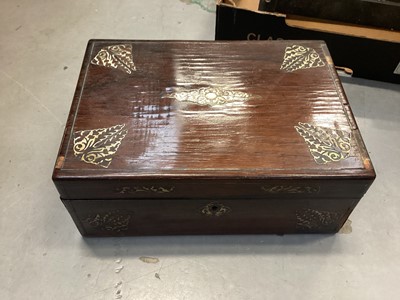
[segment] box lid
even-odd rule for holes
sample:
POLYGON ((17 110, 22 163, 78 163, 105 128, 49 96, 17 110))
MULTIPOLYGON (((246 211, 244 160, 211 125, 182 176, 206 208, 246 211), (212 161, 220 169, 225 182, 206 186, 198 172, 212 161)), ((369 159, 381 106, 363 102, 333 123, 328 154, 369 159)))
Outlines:
MULTIPOLYGON (((77 87, 53 174, 53 178, 62 197, 72 199, 142 197, 198 197, 216 195, 231 195, 242 196, 250 194, 247 184, 256 184, 261 192, 281 186, 280 180, 362 180, 371 180, 375 174, 355 121, 325 44, 319 41, 202 42, 99 40, 91 40, 88 45, 77 87), (230 191, 221 183, 230 184, 230 191)), ((320 187, 298 184, 293 186, 305 190, 320 187)), ((332 185, 333 193, 343 193, 332 185)))

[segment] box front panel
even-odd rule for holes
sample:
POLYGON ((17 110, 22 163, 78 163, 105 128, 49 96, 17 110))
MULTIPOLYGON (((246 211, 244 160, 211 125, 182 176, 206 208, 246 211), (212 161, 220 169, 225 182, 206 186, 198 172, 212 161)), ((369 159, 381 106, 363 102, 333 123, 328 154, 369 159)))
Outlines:
POLYGON ((84 236, 114 236, 204 234, 257 234, 272 233, 276 234, 297 233, 333 233, 339 230, 358 201, 358 199, 343 199, 339 200, 325 199, 275 199, 264 200, 255 199, 241 200, 188 200, 184 199, 172 200, 62 200, 70 212, 78 228, 84 236))

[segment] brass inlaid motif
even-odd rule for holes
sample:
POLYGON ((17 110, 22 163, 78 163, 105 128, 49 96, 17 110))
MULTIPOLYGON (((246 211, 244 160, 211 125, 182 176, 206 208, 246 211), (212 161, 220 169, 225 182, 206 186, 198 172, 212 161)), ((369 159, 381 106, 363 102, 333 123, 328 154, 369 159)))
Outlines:
POLYGON ((231 209, 228 207, 227 207, 220 203, 216 202, 212 202, 210 203, 201 209, 201 213, 207 216, 213 216, 218 217, 223 215, 229 213, 231 209))
POLYGON ((346 159, 350 155, 351 147, 351 132, 340 130, 316 126, 306 123, 299 123, 299 126, 294 126, 299 135, 305 140, 316 163, 321 164, 325 164, 333 162, 337 162, 346 159))
POLYGON ((263 186, 262 189, 266 192, 274 194, 281 193, 289 193, 302 194, 307 193, 309 194, 314 193, 318 193, 319 191, 319 187, 309 186, 294 186, 279 185, 275 186, 263 186))
POLYGON ((86 163, 94 164, 106 168, 108 168, 112 161, 113 156, 117 151, 128 131, 124 129, 125 125, 124 124, 106 128, 78 131, 74 133, 73 147, 74 155, 86 163))
POLYGON ((120 45, 114 45, 102 48, 97 54, 91 61, 92 64, 120 70, 125 72, 129 74, 136 70, 132 57, 132 45, 128 44, 122 44, 120 45))
POLYGON ((320 67, 326 66, 324 62, 320 57, 318 53, 313 49, 308 47, 297 45, 293 45, 285 49, 284 59, 280 69, 288 72, 292 72, 300 69, 304 69, 320 67))
POLYGON ((90 226, 99 230, 108 231, 119 232, 128 230, 129 223, 132 217, 131 213, 124 212, 117 210, 109 212, 92 215, 88 216, 84 221, 86 223, 90 226))
POLYGON ((339 221, 340 215, 335 212, 323 211, 311 209, 304 209, 306 210, 298 211, 296 213, 297 227, 304 229, 322 229, 333 226, 339 221))
POLYGON ((152 186, 135 186, 131 187, 121 187, 116 189, 117 192, 121 194, 131 194, 143 192, 151 192, 160 194, 164 193, 168 193, 172 192, 175 188, 174 186, 170 187, 152 186))
POLYGON ((176 99, 181 102, 189 102, 194 103, 199 105, 210 106, 214 106, 223 105, 236 102, 243 102, 251 96, 247 93, 238 91, 234 91, 221 88, 210 87, 206 87, 197 89, 174 92, 166 95, 167 97, 176 99))

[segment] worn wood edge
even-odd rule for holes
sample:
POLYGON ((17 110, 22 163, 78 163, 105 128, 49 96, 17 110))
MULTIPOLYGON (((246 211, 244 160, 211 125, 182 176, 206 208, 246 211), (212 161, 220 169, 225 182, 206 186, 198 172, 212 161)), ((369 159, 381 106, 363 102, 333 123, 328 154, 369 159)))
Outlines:
MULTIPOLYGON (((289 173, 261 175, 243 176, 238 176, 237 173, 228 174, 225 170, 222 170, 223 175, 212 175, 199 173, 193 174, 194 173, 172 172, 168 172, 147 173, 123 172, 123 170, 107 170, 99 174, 98 170, 79 170, 80 174, 76 174, 76 170, 65 170, 61 173, 57 174, 57 177, 53 178, 54 181, 63 180, 78 180, 83 179, 88 180, 107 179, 119 179, 123 180, 130 179, 140 180, 149 179, 162 180, 167 178, 175 180, 184 179, 224 180, 258 180, 287 179, 288 176, 296 180, 301 179, 307 180, 314 179, 328 180, 347 179, 367 179, 371 178, 370 169, 361 168, 359 169, 348 169, 346 173, 342 170, 334 175, 331 170, 326 170, 326 174, 289 173)), ((192 169, 189 171, 197 171, 197 169, 192 169)), ((219 173, 215 171, 212 173, 216 174, 219 173)), ((304 171, 308 170, 300 169, 304 171)))
POLYGON ((73 105, 71 108, 70 116, 72 119, 68 118, 67 124, 70 124, 69 137, 66 137, 65 141, 62 142, 66 144, 65 157, 67 157, 69 146, 72 141, 73 137, 73 131, 80 106, 82 96, 85 86, 87 75, 88 70, 90 65, 90 58, 92 54, 95 43, 93 40, 89 40, 87 48, 84 57, 82 68, 81 70, 83 78, 79 78, 78 88, 77 88, 74 96, 73 105), (67 143, 64 142, 67 141, 67 143))
MULTIPOLYGON (((371 178, 375 180, 376 174, 364 142, 361 135, 360 131, 353 113, 349 102, 338 74, 335 67, 333 63, 328 63, 328 64, 333 81, 335 85, 342 104, 343 112, 345 115, 355 138, 360 157, 364 166, 364 169, 369 173, 371 178)), ((326 57, 328 57, 328 60, 332 61, 330 53, 325 41, 322 46, 322 49, 326 57)))
POLYGON ((65 158, 67 154, 70 142, 72 135, 73 127, 79 108, 79 102, 84 89, 85 81, 90 61, 86 59, 88 55, 91 56, 93 49, 93 41, 89 40, 87 45, 82 64, 75 91, 66 123, 65 126, 63 136, 60 143, 57 159, 54 166, 53 171, 52 177, 53 181, 57 179, 62 168, 63 167, 59 168, 59 158, 61 157, 65 158))
POLYGON ((63 167, 65 160, 65 156, 58 156, 57 160, 56 161, 54 169, 55 167, 55 169, 59 169, 63 168, 63 167))

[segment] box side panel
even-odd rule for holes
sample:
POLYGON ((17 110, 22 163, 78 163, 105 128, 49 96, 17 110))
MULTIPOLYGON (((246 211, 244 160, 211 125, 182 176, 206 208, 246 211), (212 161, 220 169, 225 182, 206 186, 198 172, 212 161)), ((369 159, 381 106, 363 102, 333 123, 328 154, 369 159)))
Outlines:
POLYGON ((338 231, 348 217, 358 199, 281 199, 276 198, 265 200, 244 199, 224 200, 219 199, 181 200, 92 200, 76 200, 70 202, 74 214, 74 219, 82 234, 88 236, 116 236, 149 235, 212 234, 268 234, 305 233, 333 233, 338 231))
POLYGON ((68 211, 70 215, 78 229, 82 236, 88 235, 81 221, 80 220, 78 215, 75 209, 70 200, 61 199, 62 202, 68 211))
POLYGON ((297 28, 288 26, 285 21, 285 17, 281 15, 263 14, 251 11, 236 8, 225 5, 217 5, 216 30, 215 40, 274 40, 278 39, 301 40, 324 40, 327 44, 331 52, 333 60, 336 66, 349 68, 353 70, 353 76, 396 83, 400 83, 400 75, 395 71, 400 61, 400 43, 376 40, 365 38, 338 34, 307 29, 297 28))

